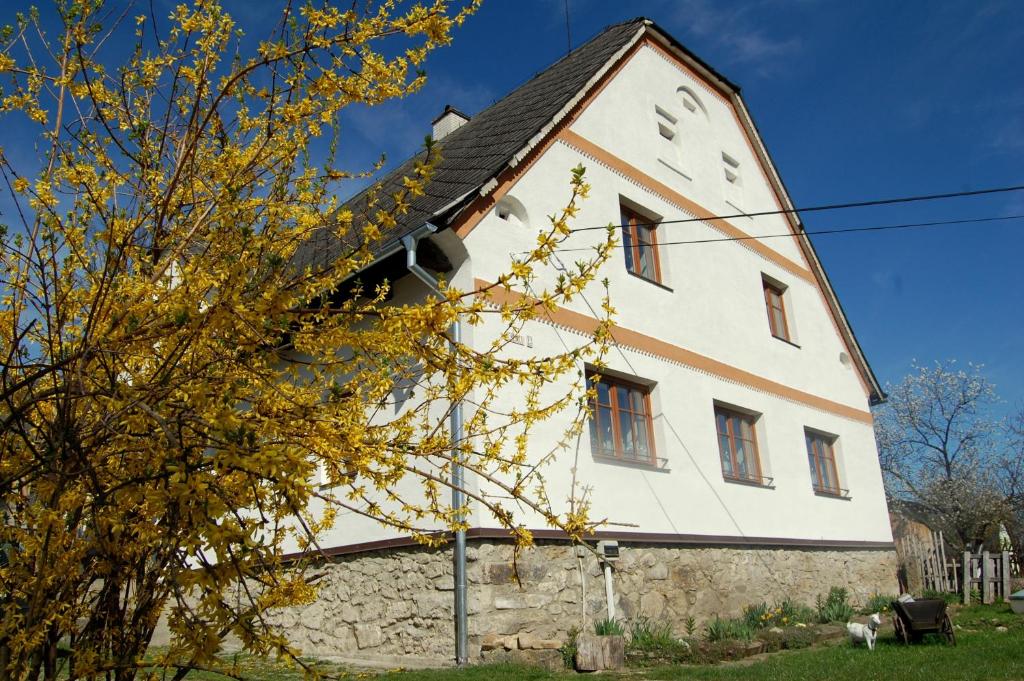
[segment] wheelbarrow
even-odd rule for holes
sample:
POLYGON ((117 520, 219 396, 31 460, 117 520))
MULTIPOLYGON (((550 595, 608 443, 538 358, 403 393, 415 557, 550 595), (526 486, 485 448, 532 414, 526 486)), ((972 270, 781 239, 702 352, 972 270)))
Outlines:
POLYGON ((938 634, 944 637, 948 645, 956 645, 955 634, 950 617, 947 612, 947 603, 941 599, 923 599, 910 602, 893 601, 891 605, 894 615, 893 621, 897 640, 907 644, 920 641, 924 634, 938 634))

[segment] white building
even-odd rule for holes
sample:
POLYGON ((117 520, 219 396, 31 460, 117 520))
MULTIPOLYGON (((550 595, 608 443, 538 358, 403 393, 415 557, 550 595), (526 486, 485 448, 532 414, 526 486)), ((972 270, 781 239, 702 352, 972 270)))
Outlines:
MULTIPOLYGON (((869 408, 884 397, 796 214, 780 212, 752 217, 715 217, 793 208, 737 88, 651 22, 640 19, 611 27, 473 118, 448 109, 434 124, 445 158, 430 190, 405 219, 408 231, 428 221, 440 228, 430 247, 452 285, 468 290, 492 281, 508 267, 508 254, 527 250, 546 218, 565 204, 568 169, 583 163, 592 190, 574 224, 581 226, 621 223, 626 247, 604 268, 617 312, 614 348, 599 386, 596 416, 579 452, 566 453, 580 479, 592 488, 593 517, 614 520, 594 538, 619 541, 620 555, 612 577, 618 616, 644 615, 673 622, 736 615, 745 604, 790 596, 807 602, 833 585, 848 586, 859 596, 896 590, 896 564, 869 408)), ((409 654, 447 659, 453 650, 451 549, 431 552, 371 522, 351 519, 339 524, 323 545, 334 558, 319 604, 284 618, 290 633, 309 654, 387 658, 409 654)), ((582 558, 557 534, 537 525, 538 547, 517 559, 522 588, 511 580, 512 548, 493 518, 471 506, 468 581, 470 657, 475 658, 486 634, 559 638, 570 628, 607 615, 602 567, 592 554, 582 558)), ((525 343, 539 353, 579 339, 593 327, 593 310, 584 300, 528 327, 525 343)), ((554 464, 544 471, 552 489, 568 492, 570 465, 554 464)), ((396 297, 424 295, 423 285, 411 275, 396 282, 396 297)), ((331 248, 321 243, 305 254, 311 263, 330 260, 331 248)), ((565 424, 554 422, 537 431, 536 440, 559 437, 565 424)), ((594 244, 601 232, 578 232, 570 246, 594 244)))

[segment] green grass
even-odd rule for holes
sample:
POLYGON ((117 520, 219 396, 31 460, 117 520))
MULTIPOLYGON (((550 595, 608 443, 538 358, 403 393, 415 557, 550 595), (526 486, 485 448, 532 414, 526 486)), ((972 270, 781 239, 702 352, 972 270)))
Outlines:
POLYGON ((749 665, 735 664, 706 668, 678 667, 650 670, 648 678, 666 681, 691 679, 722 680, 751 680, 783 679, 790 681, 829 679, 833 681, 859 681, 896 679, 910 681, 1024 679, 1024 629, 1016 628, 1007 633, 987 632, 963 633, 958 636, 958 646, 950 647, 937 638, 929 637, 920 644, 905 646, 897 643, 891 634, 879 639, 873 653, 862 647, 852 647, 846 642, 835 646, 780 653, 749 665))

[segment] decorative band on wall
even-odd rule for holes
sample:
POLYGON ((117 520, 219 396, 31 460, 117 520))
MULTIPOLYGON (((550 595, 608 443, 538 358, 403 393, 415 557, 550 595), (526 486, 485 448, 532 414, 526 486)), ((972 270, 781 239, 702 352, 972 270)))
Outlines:
POLYGON ((570 147, 680 208, 730 238, 743 239, 739 243, 746 248, 808 282, 817 285, 815 277, 808 269, 772 249, 742 230, 725 220, 715 217, 712 212, 575 132, 567 128, 558 133, 558 139, 570 147))
MULTIPOLYGON (((706 356, 647 335, 613 324, 611 334, 616 343, 669 360, 747 387, 862 423, 873 424, 871 413, 779 383, 706 356)), ((590 335, 598 328, 598 319, 560 307, 546 312, 551 323, 590 335)), ((533 300, 528 296, 508 290, 476 278, 475 285, 478 291, 490 287, 488 294, 494 301, 503 304, 515 304, 533 300)))

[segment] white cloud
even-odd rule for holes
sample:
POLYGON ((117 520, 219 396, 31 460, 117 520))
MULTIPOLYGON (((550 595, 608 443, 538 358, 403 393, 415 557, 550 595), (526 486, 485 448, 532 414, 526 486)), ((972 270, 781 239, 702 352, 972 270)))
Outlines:
POLYGON ((672 4, 675 10, 672 16, 672 23, 681 27, 693 35, 713 41, 726 50, 726 62, 737 63, 760 62, 758 70, 762 75, 767 75, 777 68, 781 60, 799 52, 803 43, 798 36, 777 35, 756 25, 756 20, 752 15, 757 9, 771 5, 770 1, 728 7, 706 0, 683 0, 672 4))

